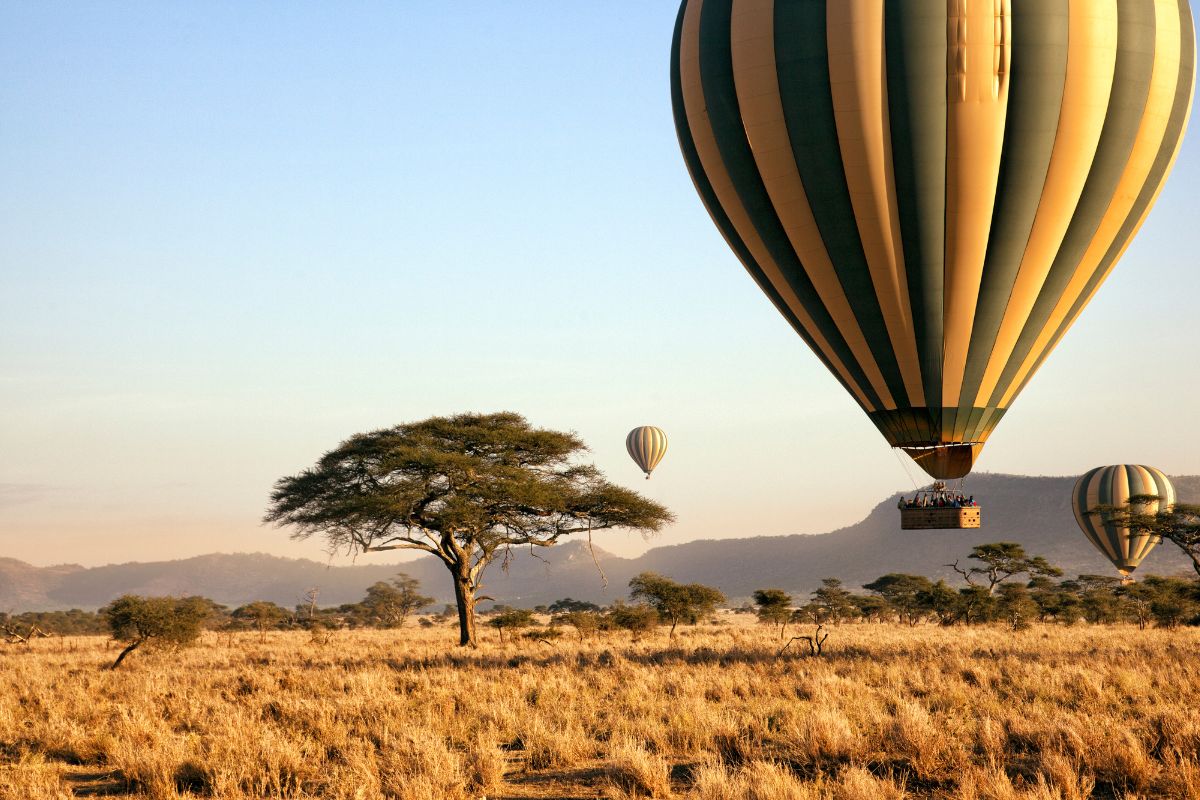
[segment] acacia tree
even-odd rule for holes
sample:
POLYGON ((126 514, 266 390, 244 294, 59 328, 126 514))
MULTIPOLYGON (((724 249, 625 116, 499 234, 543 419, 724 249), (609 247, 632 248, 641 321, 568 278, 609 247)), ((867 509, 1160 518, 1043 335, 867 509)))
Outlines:
POLYGON ((812 603, 822 608, 826 618, 834 622, 840 622, 853 616, 855 609, 852 600, 853 594, 845 589, 842 580, 835 578, 823 578, 821 586, 812 593, 813 599, 812 603))
POLYGON ((793 612, 791 606, 794 599, 782 589, 772 588, 770 589, 758 589, 753 592, 753 600, 758 609, 757 615, 761 623, 780 625, 779 636, 781 640, 784 636, 787 624, 790 620, 793 612))
POLYGON ((1063 574, 1061 569, 1053 566, 1041 556, 1028 556, 1020 544, 1008 542, 1001 542, 974 546, 968 558, 981 562, 983 566, 972 566, 965 569, 960 567, 957 561, 947 565, 963 577, 970 586, 982 585, 986 587, 989 596, 994 594, 998 585, 1015 576, 1025 574, 1031 577, 1059 577, 1063 574))
POLYGON ((502 644, 504 644, 506 630, 516 630, 529 627, 535 624, 532 611, 527 609, 508 609, 488 620, 488 624, 498 630, 502 644))
POLYGON ((599 612, 599 606, 594 610, 575 610, 556 613, 552 618, 552 624, 566 624, 574 627, 582 642, 588 636, 593 636, 600 630, 603 620, 599 612))
POLYGON ((928 610, 924 600, 933 587, 933 583, 923 576, 900 573, 889 573, 863 586, 869 591, 873 592, 883 599, 887 604, 899 617, 902 622, 911 626, 917 625, 928 610))
POLYGON ((610 608, 607 614, 606 620, 612 627, 630 631, 635 642, 643 634, 653 631, 661 623, 661 617, 658 611, 649 605, 645 604, 628 605, 618 600, 610 608))
POLYGON ((629 584, 631 599, 643 601, 656 610, 662 619, 670 624, 669 637, 673 639, 677 625, 681 622, 694 625, 701 617, 713 613, 717 604, 725 602, 725 596, 717 589, 696 583, 684 585, 653 572, 643 572, 630 580, 629 584))
POLYGON ((129 654, 143 645, 156 644, 181 647, 193 644, 200 636, 204 623, 209 617, 211 604, 203 598, 144 597, 124 594, 99 612, 105 617, 115 640, 127 643, 109 669, 116 670, 129 654))
POLYGON ((367 588, 366 598, 358 604, 365 613, 383 627, 392 628, 402 628, 409 615, 436 602, 434 597, 420 595, 420 580, 399 572, 399 576, 390 583, 380 581, 367 588))
POLYGON ((1129 498, 1127 504, 1120 506, 1100 505, 1087 512, 1100 516, 1104 523, 1120 528, 1128 528, 1132 534, 1139 535, 1147 534, 1173 543, 1189 557, 1196 573, 1200 577, 1200 505, 1179 503, 1169 508, 1161 509, 1154 513, 1148 513, 1148 509, 1159 501, 1158 495, 1136 495, 1129 498))
POLYGON ((260 634, 260 641, 266 642, 266 631, 277 627, 290 617, 287 610, 270 601, 258 600, 241 606, 234 610, 231 615, 234 619, 252 626, 260 634))
POLYGON ((313 468, 276 482, 265 521, 292 528, 295 540, 321 535, 332 550, 359 552, 414 549, 437 557, 452 575, 459 621, 461 646, 476 646, 474 607, 485 569, 496 558, 519 546, 551 546, 566 536, 611 528, 656 531, 675 518, 666 508, 630 490, 608 483, 597 468, 576 461, 587 448, 576 434, 534 428, 519 414, 506 412, 438 417, 354 436, 322 457, 313 468))

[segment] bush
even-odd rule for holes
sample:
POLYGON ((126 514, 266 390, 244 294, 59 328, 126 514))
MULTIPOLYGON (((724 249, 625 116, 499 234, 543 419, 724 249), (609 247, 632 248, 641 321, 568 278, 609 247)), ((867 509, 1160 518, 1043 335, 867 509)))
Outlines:
POLYGON ((533 611, 526 609, 508 609, 488 620, 488 624, 499 631, 502 645, 504 642, 504 634, 506 630, 514 630, 534 626, 533 611))
POLYGON ((636 640, 643 633, 652 631, 660 624, 660 617, 658 611, 647 605, 628 605, 618 602, 610 610, 608 614, 608 620, 612 627, 630 631, 636 640))
POLYGON ((126 594, 101 611, 106 618, 114 639, 129 643, 109 668, 115 670, 129 653, 146 643, 179 647, 193 644, 199 637, 204 624, 211 612, 211 605, 202 598, 144 597, 126 594))

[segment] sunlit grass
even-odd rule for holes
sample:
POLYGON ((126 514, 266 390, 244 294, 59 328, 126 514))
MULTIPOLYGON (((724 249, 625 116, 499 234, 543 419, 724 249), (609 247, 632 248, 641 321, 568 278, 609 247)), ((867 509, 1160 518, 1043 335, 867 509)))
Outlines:
POLYGON ((573 637, 460 651, 451 628, 336 633, 327 644, 314 643, 307 633, 207 637, 202 646, 178 652, 136 652, 118 672, 105 671, 116 651, 101 638, 45 640, 0 651, 0 796, 35 800, 101 793, 135 797, 430 798, 640 797, 769 800, 789 798, 1200 798, 1200 630, 1039 626, 1017 634, 998 628, 906 627, 862 624, 834 628, 823 658, 784 654, 773 630, 734 624, 681 630, 674 643, 659 634, 634 643, 617 634, 581 643, 573 637))

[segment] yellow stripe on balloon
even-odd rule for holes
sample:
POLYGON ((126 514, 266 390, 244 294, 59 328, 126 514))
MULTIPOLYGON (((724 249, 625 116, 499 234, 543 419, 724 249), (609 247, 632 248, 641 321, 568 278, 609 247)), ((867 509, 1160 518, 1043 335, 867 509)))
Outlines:
POLYGON ((958 407, 990 234, 1003 147, 1008 104, 1011 39, 1009 0, 997 0, 993 3, 952 0, 949 33, 946 219, 944 306, 943 387, 940 406, 958 407))
POLYGON ((1088 249, 1026 359, 1001 401, 1000 406, 1008 406, 1030 372, 1056 340, 1059 329, 1087 288, 1126 222, 1149 176, 1164 140, 1174 103, 1180 70, 1181 18, 1177 0, 1154 0, 1157 31, 1154 59, 1148 96, 1132 151, 1113 198, 1088 249))
POLYGON ((734 0, 731 21, 731 40, 735 87, 748 141, 765 188, 791 244, 828 313, 872 387, 888 409, 896 405, 842 287, 818 228, 795 162, 791 141, 785 121, 776 69, 774 41, 774 0, 734 0))
POLYGON ((697 152, 707 177, 721 206, 760 268, 788 308, 864 409, 869 412, 877 410, 821 332, 770 254, 742 203, 723 162, 708 116, 700 72, 699 27, 704 0, 689 0, 684 15, 680 45, 680 82, 684 100, 685 112, 697 152))
POLYGON ((1116 64, 1118 19, 1116 0, 1070 0, 1067 67, 1060 119, 1044 187, 1034 222, 991 355, 974 404, 985 407, 991 397, 1033 309, 1066 233, 1088 177, 1106 119, 1116 64))

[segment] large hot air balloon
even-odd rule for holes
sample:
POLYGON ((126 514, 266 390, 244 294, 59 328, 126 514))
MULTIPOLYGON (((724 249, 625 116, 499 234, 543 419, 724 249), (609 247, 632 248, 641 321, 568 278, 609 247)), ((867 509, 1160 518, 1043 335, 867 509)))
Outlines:
POLYGON ((1155 537, 1145 534, 1132 534, 1129 529, 1105 523, 1101 515, 1087 513, 1098 506, 1120 507, 1126 505, 1131 497, 1139 495, 1155 495, 1160 501, 1147 503, 1139 508, 1139 513, 1153 514, 1172 507, 1176 499, 1175 490, 1166 476, 1155 468, 1138 465, 1114 465, 1092 469, 1079 479, 1072 493, 1072 506, 1077 522, 1087 538, 1124 576, 1128 576, 1141 562, 1157 543, 1155 537))
POLYGON ((902 448, 938 480, 965 476, 1000 419, 1103 282, 1145 219, 1175 158, 1191 110, 1195 61, 1193 20, 1185 0, 682 0, 674 35, 671 69, 674 114, 681 149, 697 190, 718 228, 758 285, 895 447, 902 448))
POLYGON ((642 470, 648 480, 652 472, 662 459, 667 449, 667 438, 665 432, 655 426, 639 426, 628 433, 626 440, 627 450, 630 456, 642 470))

